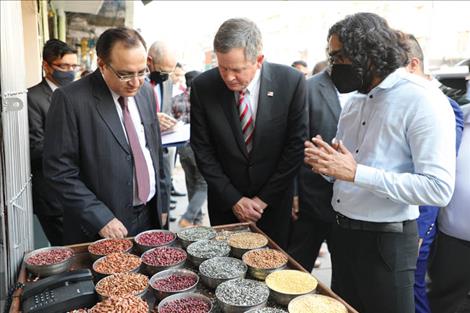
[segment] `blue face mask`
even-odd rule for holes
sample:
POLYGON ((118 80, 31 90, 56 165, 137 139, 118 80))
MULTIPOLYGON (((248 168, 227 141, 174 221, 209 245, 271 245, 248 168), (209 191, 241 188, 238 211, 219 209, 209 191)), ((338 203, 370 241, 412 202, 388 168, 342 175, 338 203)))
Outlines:
POLYGON ((75 77, 75 72, 73 71, 62 71, 54 70, 52 74, 52 76, 55 80, 60 86, 64 86, 74 81, 75 77))

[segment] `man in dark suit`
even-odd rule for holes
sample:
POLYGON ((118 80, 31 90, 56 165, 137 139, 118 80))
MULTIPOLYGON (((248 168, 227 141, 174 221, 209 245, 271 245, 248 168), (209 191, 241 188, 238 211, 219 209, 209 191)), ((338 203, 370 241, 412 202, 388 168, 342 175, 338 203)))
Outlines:
POLYGON ((214 38, 214 49, 217 55, 218 67, 202 74, 193 81, 191 93, 191 144, 197 159, 198 167, 208 183, 208 207, 211 223, 215 225, 239 222, 254 222, 282 247, 286 247, 287 243, 293 192, 293 181, 302 160, 302 141, 307 137, 307 113, 305 100, 305 80, 302 74, 292 68, 263 61, 261 33, 254 23, 246 19, 230 19, 222 24, 214 38))
POLYGON ((59 89, 53 94, 51 107, 48 116, 43 162, 45 175, 59 194, 64 207, 64 243, 76 243, 96 240, 100 237, 109 238, 119 238, 135 235, 140 232, 152 228, 161 227, 166 224, 168 201, 166 194, 161 192, 165 187, 162 165, 161 136, 155 110, 156 104, 151 88, 144 80, 148 72, 146 65, 146 49, 144 39, 134 30, 122 27, 106 30, 97 41, 98 70, 71 85, 59 89))
MULTIPOLYGON (((320 175, 313 172, 310 167, 303 165, 300 169, 298 177, 298 212, 293 211, 294 222, 292 228, 288 250, 290 255, 300 263, 308 272, 312 270, 320 248, 323 241, 329 239, 335 216, 331 203, 333 185, 320 175)), ((330 142, 336 136, 337 125, 341 109, 337 91, 326 70, 307 80, 307 100, 309 112, 309 138, 315 137, 319 133, 325 141, 330 142)))
POLYGON ((40 83, 28 89, 27 99, 28 101, 28 111, 32 183, 33 209, 40 222, 45 234, 51 245, 62 245, 63 230, 62 211, 62 206, 51 189, 43 174, 42 167, 42 161, 46 116, 50 106, 52 92, 60 86, 64 86, 70 83, 74 80, 76 72, 79 68, 76 51, 65 43, 56 39, 52 39, 47 41, 43 48, 43 70, 45 75, 40 83))

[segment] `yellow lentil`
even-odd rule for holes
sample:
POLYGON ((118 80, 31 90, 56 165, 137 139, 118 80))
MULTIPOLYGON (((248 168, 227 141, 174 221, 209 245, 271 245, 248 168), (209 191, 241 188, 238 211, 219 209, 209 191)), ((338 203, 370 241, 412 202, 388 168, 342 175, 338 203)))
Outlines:
POLYGON ((228 240, 229 245, 236 248, 247 249, 253 249, 262 247, 267 245, 268 241, 266 237, 262 235, 257 233, 247 232, 243 232, 241 233, 237 233, 230 236, 228 240))
POLYGON ((277 271, 270 274, 266 277, 266 283, 269 288, 275 291, 286 294, 304 294, 313 291, 316 287, 318 282, 314 277, 307 273, 296 270, 280 270, 282 271, 277 271))
POLYGON ((289 313, 347 313, 346 307, 336 299, 330 297, 317 294, 311 294, 302 296, 296 298, 290 302, 288 307, 289 313))

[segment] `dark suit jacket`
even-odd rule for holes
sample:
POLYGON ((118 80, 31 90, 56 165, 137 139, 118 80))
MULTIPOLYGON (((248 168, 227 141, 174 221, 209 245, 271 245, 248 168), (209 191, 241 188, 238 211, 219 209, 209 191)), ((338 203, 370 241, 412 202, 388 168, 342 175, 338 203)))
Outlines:
MULTIPOLYGON (((131 152, 111 94, 99 70, 54 92, 47 120, 43 162, 45 175, 51 182, 53 186, 61 195, 61 200, 64 206, 64 239, 66 243, 90 241, 96 239, 98 231, 116 216, 129 230, 132 219, 133 201, 133 162, 131 152)), ((152 222, 157 227, 161 225, 162 208, 167 208, 168 199, 160 192, 164 187, 164 176, 162 168, 161 138, 155 110, 155 100, 149 85, 145 83, 134 98, 136 102, 144 128, 146 140, 155 170, 156 182, 156 196, 149 204, 154 218, 152 222)))
POLYGON ((30 148, 30 152, 32 179, 33 205, 34 213, 47 216, 62 216, 62 207, 57 197, 52 191, 47 181, 44 177, 42 170, 42 161, 46 116, 50 106, 51 101, 52 91, 44 77, 40 83, 28 89, 27 99, 28 103, 29 136, 30 148))
MULTIPOLYGON (((307 100, 309 112, 309 137, 311 138, 319 134, 329 144, 336 134, 338 121, 341 110, 340 104, 336 90, 327 72, 324 71, 307 80, 307 100)), ((320 175, 315 173, 307 166, 303 163, 298 178, 299 207, 301 217, 306 216, 311 217, 328 222, 334 221, 334 212, 331 205, 332 192, 333 184, 329 183, 320 175)))
POLYGON ((305 98, 305 80, 300 72, 285 66, 264 62, 261 70, 259 99, 251 154, 248 155, 242 136, 234 92, 228 89, 222 79, 217 68, 207 71, 193 80, 190 99, 191 103, 191 144, 197 159, 198 167, 208 183, 208 206, 211 224, 215 225, 238 222, 231 209, 242 196, 252 197, 257 196, 267 203, 268 207, 257 225, 282 246, 286 245, 293 192, 293 181, 303 158, 303 143, 307 134, 307 114, 305 98))

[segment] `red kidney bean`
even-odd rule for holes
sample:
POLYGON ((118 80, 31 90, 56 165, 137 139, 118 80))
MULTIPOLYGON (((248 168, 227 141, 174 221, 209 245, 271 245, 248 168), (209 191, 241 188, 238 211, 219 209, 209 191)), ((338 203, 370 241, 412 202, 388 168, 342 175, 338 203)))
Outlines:
POLYGON ((168 266, 176 264, 181 262, 185 260, 187 256, 186 252, 182 249, 171 247, 158 247, 147 252, 142 256, 142 260, 145 264, 153 266, 168 266))
POLYGON ((174 292, 187 289, 191 287, 196 283, 197 279, 195 276, 183 275, 173 274, 165 278, 157 280, 152 285, 155 289, 166 292, 174 292))
POLYGON ((64 261, 68 259, 73 256, 73 252, 71 250, 58 248, 57 249, 53 249, 41 252, 35 253, 26 260, 26 263, 33 265, 50 265, 59 263, 64 261))
POLYGON ((162 307, 159 313, 207 313, 210 309, 210 305, 206 302, 201 299, 188 297, 190 298, 177 299, 169 302, 162 307))
POLYGON ((152 232, 147 232, 140 235, 136 238, 136 242, 142 245, 149 246, 158 246, 163 245, 170 242, 175 239, 175 235, 173 233, 169 233, 160 231, 154 231, 152 232))

